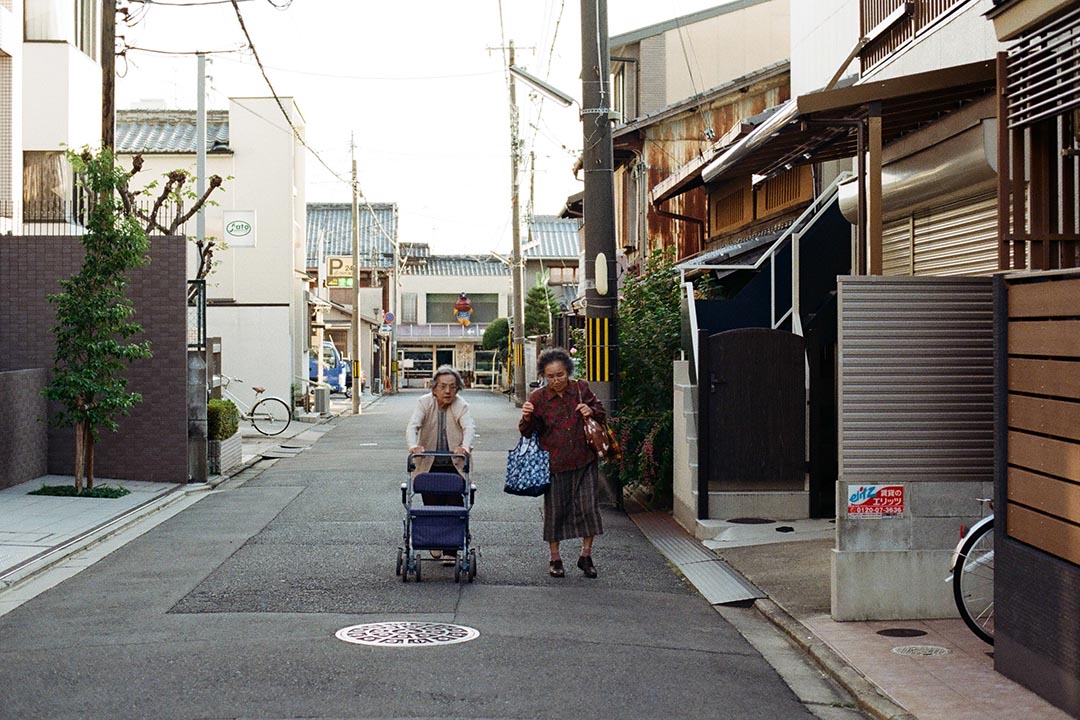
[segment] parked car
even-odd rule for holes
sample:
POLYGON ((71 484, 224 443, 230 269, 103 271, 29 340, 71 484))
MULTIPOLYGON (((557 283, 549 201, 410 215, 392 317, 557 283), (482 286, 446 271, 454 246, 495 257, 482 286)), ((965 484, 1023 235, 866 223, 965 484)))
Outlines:
MULTIPOLYGON (((346 364, 334 344, 330 341, 324 341, 321 354, 323 381, 330 387, 331 392, 342 393, 346 392, 346 364)), ((313 382, 318 381, 319 371, 319 359, 315 348, 312 348, 309 357, 309 379, 313 382)))

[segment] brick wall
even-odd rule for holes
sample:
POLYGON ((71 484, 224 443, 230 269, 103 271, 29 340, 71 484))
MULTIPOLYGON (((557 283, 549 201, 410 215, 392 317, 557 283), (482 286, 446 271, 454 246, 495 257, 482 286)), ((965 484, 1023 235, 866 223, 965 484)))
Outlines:
POLYGON ((9 487, 44 475, 47 471, 47 426, 46 401, 41 393, 48 380, 48 372, 42 369, 0 372, 0 398, 4 399, 0 407, 0 488, 9 487))
MULTIPOLYGON (((185 241, 181 238, 154 238, 150 263, 132 273, 128 291, 136 306, 136 320, 144 326, 143 338, 151 341, 154 359, 134 363, 127 374, 129 390, 142 393, 144 401, 135 407, 130 416, 121 419, 118 433, 102 432, 95 451, 95 477, 172 482, 187 482, 186 370, 186 272, 185 241)), ((0 371, 48 368, 52 366, 54 310, 45 295, 58 291, 57 281, 78 271, 83 253, 81 242, 71 237, 0 237, 0 349, 0 371)), ((48 473, 70 475, 73 471, 73 435, 69 429, 50 429, 48 435, 48 473)))

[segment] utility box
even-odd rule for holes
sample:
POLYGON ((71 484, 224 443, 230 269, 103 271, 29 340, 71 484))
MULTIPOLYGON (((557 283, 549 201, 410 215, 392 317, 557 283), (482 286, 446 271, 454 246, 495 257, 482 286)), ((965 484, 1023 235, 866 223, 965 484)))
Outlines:
POLYGON ((330 406, 330 387, 318 387, 314 389, 315 411, 321 415, 325 415, 329 414, 330 406))

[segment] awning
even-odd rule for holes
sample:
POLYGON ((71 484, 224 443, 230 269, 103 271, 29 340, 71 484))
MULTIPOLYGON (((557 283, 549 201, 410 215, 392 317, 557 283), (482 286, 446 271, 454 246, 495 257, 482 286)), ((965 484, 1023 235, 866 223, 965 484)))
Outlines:
POLYGON ((716 271, 715 277, 718 279, 739 270, 756 270, 759 266, 759 262, 770 250, 775 242, 786 233, 786 227, 730 245, 715 249, 695 256, 675 265, 673 269, 684 275, 709 270, 716 271))
POLYGON ((803 95, 783 105, 755 130, 732 146, 702 170, 702 180, 707 183, 732 175, 750 175, 768 177, 797 165, 856 156, 856 133, 855 122, 867 118, 876 103, 880 105, 883 145, 922 128, 994 91, 996 79, 995 61, 982 61, 974 63, 803 95))

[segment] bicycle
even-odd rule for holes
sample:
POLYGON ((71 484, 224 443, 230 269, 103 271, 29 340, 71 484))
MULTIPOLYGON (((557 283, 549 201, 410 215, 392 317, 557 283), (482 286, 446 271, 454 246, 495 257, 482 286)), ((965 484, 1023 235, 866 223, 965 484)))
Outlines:
POLYGON ((222 393, 235 403, 238 407, 243 409, 240 418, 251 422, 253 427, 263 435, 272 436, 278 435, 288 428, 292 418, 288 404, 280 398, 274 396, 258 397, 266 391, 263 387, 252 386, 255 396, 255 403, 250 407, 237 396, 227 389, 233 381, 242 383, 243 379, 220 375, 222 393))
MULTIPOLYGON (((994 516, 992 512, 977 522, 963 535, 954 553, 950 574, 946 581, 952 581, 954 597, 960 616, 975 635, 990 645, 994 645, 994 516)), ((978 502, 993 509, 992 499, 979 497, 978 502)))

